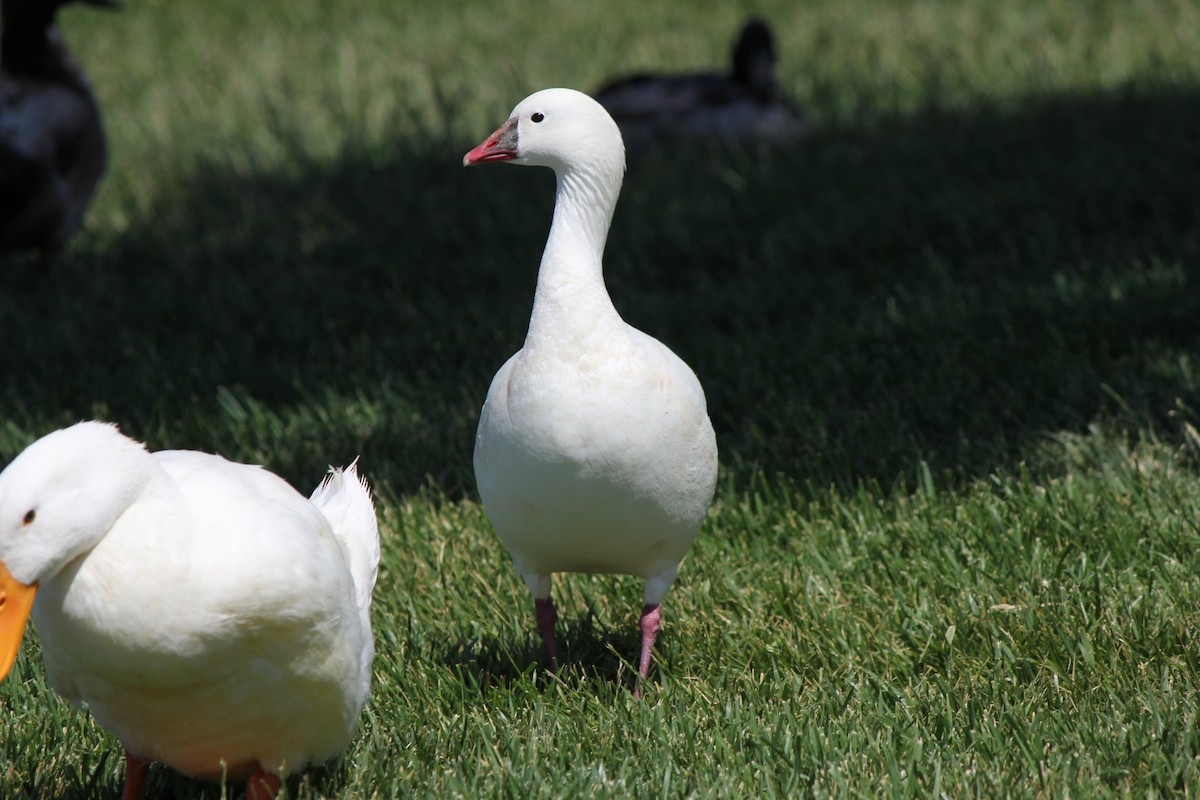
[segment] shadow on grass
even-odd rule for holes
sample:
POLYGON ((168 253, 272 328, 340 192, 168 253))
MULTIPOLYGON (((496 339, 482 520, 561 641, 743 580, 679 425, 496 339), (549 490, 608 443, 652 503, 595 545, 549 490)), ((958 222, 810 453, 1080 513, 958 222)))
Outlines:
MULTIPOLYGON (((1083 429, 1096 420, 1158 425, 1169 433, 1200 404, 1200 292, 1195 291, 1200 232, 1194 177, 1200 173, 1200 92, 1193 89, 1132 89, 1094 96, 1049 96, 1009 109, 936 110, 818 132, 791 153, 670 152, 638 160, 629 174, 606 257, 609 290, 628 321, 666 341, 694 366, 707 390, 724 462, 740 482, 756 470, 785 474, 803 484, 904 480, 919 459, 950 480, 967 479, 1035 457, 1046 432, 1083 429)), ((365 474, 400 495, 432 482, 452 495, 473 490, 470 462, 476 416, 492 373, 521 344, 552 203, 551 174, 503 167, 464 171, 459 160, 469 143, 430 138, 385 151, 352 147, 330 164, 297 153, 285 167, 268 173, 219 163, 200 164, 131 218, 127 231, 83 236, 44 285, 0 297, 0 415, 12 422, 4 447, 16 449, 19 428, 40 431, 84 417, 106 416, 157 447, 195 447, 262 462, 306 489, 328 463, 362 454, 365 474)))
MULTIPOLYGON (((626 626, 617 629, 598 624, 594 612, 590 609, 584 616, 577 618, 561 616, 557 628, 556 642, 559 652, 557 679, 569 680, 581 677, 633 689, 636 676, 636 662, 641 644, 639 632, 626 626)), ((507 687, 536 670, 535 683, 541 690, 555 679, 547 671, 547 661, 540 637, 529 636, 518 642, 488 638, 454 641, 438 656, 463 683, 485 694, 492 688, 507 687)), ((532 610, 529 616, 530 630, 534 625, 532 610)))

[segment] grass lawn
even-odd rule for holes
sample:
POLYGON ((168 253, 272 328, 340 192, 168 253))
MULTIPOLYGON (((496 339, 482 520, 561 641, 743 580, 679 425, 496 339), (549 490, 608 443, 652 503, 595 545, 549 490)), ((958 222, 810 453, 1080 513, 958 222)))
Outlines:
MULTIPOLYGON (((1184 0, 677 3, 208 1, 129 0, 119 14, 69 7, 62 22, 104 106, 113 162, 86 224, 48 280, 28 290, 0 290, 0 465, 41 434, 83 418, 110 419, 154 448, 197 448, 264 464, 308 493, 330 463, 360 462, 377 493, 384 553, 375 598, 376 688, 349 754, 288 784, 289 797, 1148 797, 1196 794, 1200 779, 1200 5, 1184 0), (675 348, 706 386, 723 469, 713 510, 666 603, 658 663, 643 702, 631 699, 641 581, 612 576, 560 576, 555 584, 565 665, 556 679, 543 673, 531 601, 479 506, 470 466, 475 423, 491 375, 522 342, 553 199, 550 172, 506 167, 463 170, 459 161, 530 91, 555 84, 588 89, 621 72, 717 65, 747 13, 771 19, 779 40, 782 83, 810 112, 813 135, 783 152, 682 146, 632 160, 605 257, 608 287, 625 319, 675 348)), ((0 797, 77 799, 119 796, 123 770, 118 743, 47 688, 33 629, 0 694, 0 797)), ((219 798, 242 790, 195 783, 155 767, 147 796, 219 798)))

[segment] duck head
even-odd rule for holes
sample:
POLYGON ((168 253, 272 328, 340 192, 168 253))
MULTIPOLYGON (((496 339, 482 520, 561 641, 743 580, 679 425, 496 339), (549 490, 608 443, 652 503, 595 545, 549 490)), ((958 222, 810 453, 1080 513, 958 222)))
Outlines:
POLYGON ((119 0, 1 0, 0 7, 2 14, 2 30, 17 33, 27 33, 35 31, 43 31, 52 25, 59 9, 63 6, 77 1, 92 6, 114 9, 121 7, 119 0))
POLYGON ((135 501, 148 482, 155 464, 143 446, 119 433, 115 425, 96 422, 85 422, 51 433, 32 444, 0 473, 0 681, 8 674, 16 655, 37 589, 75 559, 91 550, 135 501))
POLYGON ((732 78, 736 82, 760 95, 764 95, 770 92, 776 84, 775 71, 776 56, 772 34, 766 23, 752 18, 743 28, 734 46, 732 56, 732 78))
MULTIPOLYGON (((13 76, 22 76, 65 83, 86 90, 86 82, 78 65, 70 55, 55 25, 55 19, 59 9, 75 0, 0 0, 0 70, 13 76)), ((108 8, 119 8, 118 0, 78 0, 90 5, 108 8)))
POLYGON ((520 164, 551 167, 557 171, 574 167, 583 162, 619 165, 618 169, 624 171, 624 146, 619 129, 607 111, 590 96, 572 89, 554 88, 539 91, 522 100, 513 110, 508 120, 487 139, 464 156, 464 167, 497 161, 510 161, 520 164))

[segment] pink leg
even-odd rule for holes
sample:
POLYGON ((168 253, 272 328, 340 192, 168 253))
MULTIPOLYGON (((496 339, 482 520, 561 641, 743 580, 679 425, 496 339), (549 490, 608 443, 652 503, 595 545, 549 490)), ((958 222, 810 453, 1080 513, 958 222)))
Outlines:
POLYGON ((639 678, 635 693, 635 699, 640 699, 641 689, 641 681, 647 678, 650 664, 651 653, 660 629, 661 608, 659 604, 648 604, 643 607, 639 625, 642 633, 642 647, 639 664, 639 678))
POLYGON ((552 674, 556 672, 557 662, 556 644, 554 629, 557 619, 557 614, 551 598, 535 599, 536 616, 538 626, 550 664, 549 670, 552 674))
POLYGON ((125 753, 126 771, 125 781, 121 800, 140 800, 143 786, 151 761, 126 751, 125 753))
POLYGON ((246 796, 247 800, 276 800, 281 784, 278 775, 259 770, 248 779, 246 796))

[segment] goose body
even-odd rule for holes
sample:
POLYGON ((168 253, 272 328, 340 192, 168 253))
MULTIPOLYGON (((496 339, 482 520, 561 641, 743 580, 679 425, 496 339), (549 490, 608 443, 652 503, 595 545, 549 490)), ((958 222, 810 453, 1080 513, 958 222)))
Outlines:
POLYGON ((750 20, 743 28, 733 48, 731 70, 726 73, 709 72, 670 74, 643 73, 615 80, 597 90, 595 96, 617 122, 626 141, 632 145, 643 146, 659 141, 684 138, 723 141, 765 141, 779 144, 791 142, 803 135, 807 128, 803 112, 782 90, 776 79, 774 39, 769 28, 763 21, 750 20))
POLYGON ((644 678, 659 625, 660 605, 711 503, 717 471, 717 448, 702 388, 693 371, 664 344, 625 323, 612 304, 602 277, 602 254, 625 167, 622 136, 609 115, 590 97, 569 89, 549 89, 534 94, 516 106, 508 122, 463 159, 467 165, 501 160, 552 167, 557 175, 556 205, 550 234, 541 262, 529 328, 523 347, 495 374, 481 412, 474 453, 475 474, 485 510, 536 601, 539 624, 552 665, 556 657, 553 628, 556 615, 550 596, 552 572, 598 572, 636 575, 645 580, 640 673, 644 678))
POLYGON ((48 435, 31 445, 0 474, 0 593, 11 601, 0 609, 0 677, 8 674, 25 620, 15 609, 37 597, 32 609, 50 685, 66 698, 86 706, 101 725, 121 740, 131 761, 125 797, 137 797, 146 764, 156 760, 194 778, 238 780, 257 773, 270 786, 309 763, 325 761, 346 749, 368 696, 373 649, 369 613, 379 549, 373 504, 354 467, 333 471, 309 500, 269 471, 191 450, 150 453, 109 425, 89 421, 48 435))
MULTIPOLYGON (((60 6, 71 0, 2 0, 3 26, 0 36, 0 251, 38 250, 44 261, 56 255, 80 224, 106 166, 107 150, 99 109, 82 70, 71 55, 53 22, 60 6)), ((87 0, 91 5, 114 6, 109 0, 87 0)))

